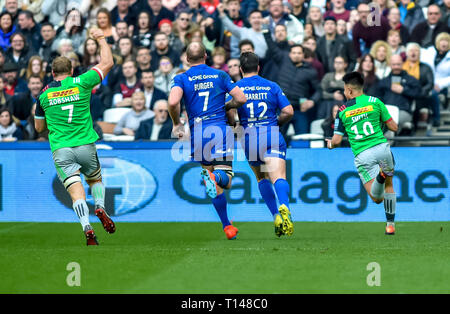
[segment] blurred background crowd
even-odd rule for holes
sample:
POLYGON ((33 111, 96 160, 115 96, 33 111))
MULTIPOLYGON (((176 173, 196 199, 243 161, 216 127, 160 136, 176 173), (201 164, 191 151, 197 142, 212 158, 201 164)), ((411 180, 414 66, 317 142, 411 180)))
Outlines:
POLYGON ((100 85, 92 91, 91 112, 97 132, 106 140, 115 138, 155 140, 170 139, 172 126, 167 110, 167 99, 173 77, 189 69, 184 48, 192 41, 203 42, 207 49, 207 65, 227 72, 235 82, 240 80, 239 55, 245 51, 254 51, 260 58, 260 75, 279 84, 295 109, 294 119, 282 129, 288 135, 315 133, 332 136, 336 111, 344 102, 342 77, 349 71, 360 71, 365 77, 365 93, 379 98, 386 104, 397 108, 400 135, 413 135, 424 129, 429 136, 432 129, 444 126, 440 114, 448 109, 450 77, 450 0, 375 0, 371 2, 354 0, 188 0, 0 0, 0 139, 4 141, 27 140, 47 140, 47 133, 38 134, 34 128, 35 102, 42 88, 52 80, 51 63, 56 56, 65 56, 72 61, 74 77, 86 71, 99 62, 98 43, 87 35, 91 26, 102 29, 113 51, 115 66, 100 85))

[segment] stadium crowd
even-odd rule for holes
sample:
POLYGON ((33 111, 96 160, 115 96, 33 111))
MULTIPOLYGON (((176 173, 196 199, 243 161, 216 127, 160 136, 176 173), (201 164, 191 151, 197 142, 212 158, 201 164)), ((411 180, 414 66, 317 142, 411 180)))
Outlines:
POLYGON ((90 27, 98 27, 103 31, 114 53, 115 66, 102 83, 93 90, 91 101, 91 113, 98 133, 108 132, 118 135, 128 135, 138 139, 157 140, 170 138, 172 126, 167 113, 167 98, 173 77, 189 68, 184 47, 191 42, 203 42, 207 48, 207 65, 226 71, 234 81, 240 80, 239 58, 240 52, 253 51, 261 58, 260 75, 278 83, 295 109, 294 117, 291 121, 295 134, 309 133, 313 120, 323 119, 322 127, 326 137, 332 134, 337 109, 344 101, 342 77, 349 71, 359 71, 365 76, 365 93, 380 98, 384 103, 399 107, 400 134, 413 134, 418 128, 429 125, 440 126, 440 109, 447 108, 450 82, 450 0, 399 0, 378 0, 374 3, 357 0, 223 0, 123 0, 0 0, 0 139, 4 141, 25 140, 47 140, 47 134, 36 132, 33 121, 37 98, 43 87, 51 81, 51 61, 58 56, 65 56, 71 60, 75 76, 86 71, 99 62, 99 48, 97 42, 87 36, 90 27), (105 110, 123 107, 131 109, 112 126, 104 122, 105 110), (375 3, 380 10, 372 11, 375 3))

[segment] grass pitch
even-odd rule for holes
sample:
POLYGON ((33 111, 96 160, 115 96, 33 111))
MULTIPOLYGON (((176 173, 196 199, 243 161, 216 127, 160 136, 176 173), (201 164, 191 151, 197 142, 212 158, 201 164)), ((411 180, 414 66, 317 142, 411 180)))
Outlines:
POLYGON ((106 234, 100 224, 93 224, 100 243, 99 247, 86 247, 84 236, 78 223, 0 223, 0 293, 244 293, 450 293, 450 222, 418 223, 397 223, 397 234, 393 236, 384 236, 384 223, 326 223, 296 222, 294 236, 278 238, 274 236, 272 223, 236 222, 236 226, 240 229, 238 240, 227 241, 219 223, 118 223, 116 233, 112 235, 106 234), (65 281, 71 271, 65 269, 70 262, 76 262, 80 265, 81 287, 69 287, 65 281), (371 272, 365 268, 372 262, 380 264, 381 286, 368 286, 366 279, 371 272))

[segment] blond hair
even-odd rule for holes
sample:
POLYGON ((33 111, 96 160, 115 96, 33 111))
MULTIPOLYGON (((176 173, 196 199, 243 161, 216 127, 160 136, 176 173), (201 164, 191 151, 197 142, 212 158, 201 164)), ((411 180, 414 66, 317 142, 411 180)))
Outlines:
POLYGON ((435 42, 435 47, 438 48, 441 41, 444 40, 450 43, 450 34, 446 32, 442 32, 436 37, 435 42))
POLYGON ((386 51, 386 56, 385 60, 387 64, 390 64, 390 59, 392 55, 392 51, 390 46, 387 42, 382 40, 377 40, 372 46, 370 50, 370 55, 376 60, 377 60, 376 55, 377 52, 380 47, 384 47, 386 51))

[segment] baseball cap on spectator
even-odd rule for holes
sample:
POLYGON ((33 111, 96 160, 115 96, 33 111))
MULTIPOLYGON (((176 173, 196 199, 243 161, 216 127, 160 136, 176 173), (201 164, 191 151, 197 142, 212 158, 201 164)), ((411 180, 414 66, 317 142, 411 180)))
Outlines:
POLYGON ((167 24, 166 23, 171 25, 172 27, 172 21, 168 19, 162 19, 158 24, 158 29, 160 29, 163 24, 167 24))
POLYGON ((335 25, 337 23, 336 18, 333 16, 328 16, 324 18, 324 23, 329 20, 334 21, 335 25))
POLYGON ((3 72, 15 72, 19 70, 19 68, 17 64, 10 62, 8 62, 3 65, 3 72))

